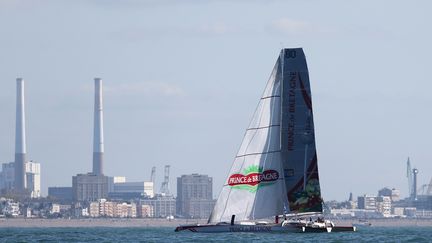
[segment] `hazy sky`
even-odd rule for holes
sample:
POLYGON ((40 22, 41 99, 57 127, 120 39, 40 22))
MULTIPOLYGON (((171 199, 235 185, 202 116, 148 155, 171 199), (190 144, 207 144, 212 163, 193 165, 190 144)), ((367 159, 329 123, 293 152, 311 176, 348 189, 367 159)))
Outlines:
POLYGON ((365 193, 374 194, 384 186, 400 188, 403 196, 407 196, 406 160, 409 155, 413 165, 419 169, 419 185, 427 183, 432 176, 432 126, 431 103, 432 1, 230 1, 90 0, 14 1, 0 0, 0 163, 14 160, 16 76, 26 80, 27 150, 29 159, 40 162, 42 167, 42 189, 45 196, 48 186, 71 186, 72 175, 90 171, 92 166, 93 78, 100 77, 104 79, 105 171, 106 175, 125 175, 129 181, 149 179, 151 166, 157 166, 157 187, 159 191, 164 164, 171 165, 171 190, 176 191, 176 176, 187 173, 203 173, 214 177, 214 195, 218 195, 277 57, 281 47, 303 47, 308 61, 312 90, 320 177, 324 200, 345 200, 352 191, 355 196, 365 193))

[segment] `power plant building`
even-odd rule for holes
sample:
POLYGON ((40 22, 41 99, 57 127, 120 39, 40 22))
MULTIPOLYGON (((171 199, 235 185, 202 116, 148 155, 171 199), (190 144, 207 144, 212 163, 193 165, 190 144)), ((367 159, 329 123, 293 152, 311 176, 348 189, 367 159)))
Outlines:
POLYGON ((70 202, 73 200, 73 196, 72 187, 49 187, 48 190, 48 196, 54 200, 59 201, 66 202, 70 202))
POLYGON ((109 178, 103 174, 104 141, 103 130, 103 103, 102 80, 99 78, 95 78, 95 91, 94 114, 94 125, 93 148, 93 171, 90 173, 73 176, 72 181, 73 200, 78 201, 93 201, 108 197, 108 190, 109 178))
POLYGON ((86 174, 80 174, 73 176, 72 181, 73 201, 95 201, 99 199, 106 198, 108 195, 108 177, 103 175, 96 175, 92 173, 86 174))
POLYGON ((113 192, 116 193, 139 193, 143 195, 144 196, 151 197, 149 198, 154 197, 153 186, 153 182, 145 182, 141 181, 143 182, 128 182, 114 183, 113 186, 113 192))

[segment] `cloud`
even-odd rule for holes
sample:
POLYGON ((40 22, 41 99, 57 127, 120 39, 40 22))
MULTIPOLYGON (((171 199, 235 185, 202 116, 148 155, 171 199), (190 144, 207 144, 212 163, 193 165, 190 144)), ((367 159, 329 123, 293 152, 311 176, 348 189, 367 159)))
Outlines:
POLYGON ((227 34, 237 32, 235 28, 224 23, 218 22, 214 23, 204 24, 197 28, 197 32, 202 34, 219 35, 227 34))
POLYGON ((275 20, 268 25, 267 28, 268 31, 278 34, 298 35, 321 34, 332 33, 336 31, 333 29, 319 25, 304 21, 291 19, 287 18, 281 18, 276 20, 275 20))
POLYGON ((307 22, 299 21, 286 18, 280 18, 282 19, 275 20, 271 25, 273 29, 281 32, 285 32, 294 33, 303 32, 308 30, 312 27, 307 22))
MULTIPOLYGON (((166 83, 162 82, 148 81, 143 82, 130 83, 110 84, 105 83, 103 89, 105 94, 108 95, 122 96, 123 95, 143 95, 151 97, 157 96, 174 97, 181 97, 186 95, 186 92, 180 87, 173 84, 166 83)), ((87 91, 93 90, 93 86, 87 86, 87 85, 83 88, 87 91)))

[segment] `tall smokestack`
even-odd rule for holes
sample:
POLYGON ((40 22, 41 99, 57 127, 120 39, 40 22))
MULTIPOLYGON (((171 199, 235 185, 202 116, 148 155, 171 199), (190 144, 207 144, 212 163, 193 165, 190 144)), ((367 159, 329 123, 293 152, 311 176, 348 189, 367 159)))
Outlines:
POLYGON ((24 191, 26 183, 25 178, 25 172, 26 150, 25 122, 24 94, 24 81, 21 77, 16 79, 17 84, 16 109, 16 117, 15 152, 15 190, 24 191))
POLYGON ((94 118, 94 125, 93 158, 93 173, 97 175, 103 175, 103 156, 104 150, 103 127, 103 110, 102 87, 102 80, 99 78, 95 78, 95 95, 94 118))

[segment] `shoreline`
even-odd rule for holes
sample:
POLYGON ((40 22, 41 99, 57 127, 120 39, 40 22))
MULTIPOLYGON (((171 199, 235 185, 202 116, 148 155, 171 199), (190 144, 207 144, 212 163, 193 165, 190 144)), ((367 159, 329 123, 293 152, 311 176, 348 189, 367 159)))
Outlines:
MULTIPOLYGON (((137 227, 141 228, 164 227, 170 227, 174 228, 180 225, 191 224, 204 224, 208 221, 204 219, 174 219, 170 221, 166 219, 144 218, 96 218, 74 219, 54 219, 32 218, 2 218, 0 221, 0 228, 69 228, 92 227, 137 227)), ((432 227, 432 219, 408 219, 368 219, 367 222, 372 224, 371 227, 412 227, 416 226, 421 227, 432 227)), ((350 225, 359 223, 358 219, 331 219, 337 225, 350 225)), ((367 227, 369 226, 364 226, 360 225, 360 227, 367 227)))
POLYGON ((0 227, 3 228, 7 227, 16 228, 37 228, 70 227, 142 227, 146 228, 155 227, 172 227, 174 228, 180 225, 187 224, 194 224, 198 223, 202 224, 207 222, 207 220, 201 219, 200 220, 194 219, 174 219, 172 220, 152 218, 95 218, 73 219, 55 219, 33 218, 9 218, 5 219, 0 219, 0 227))

